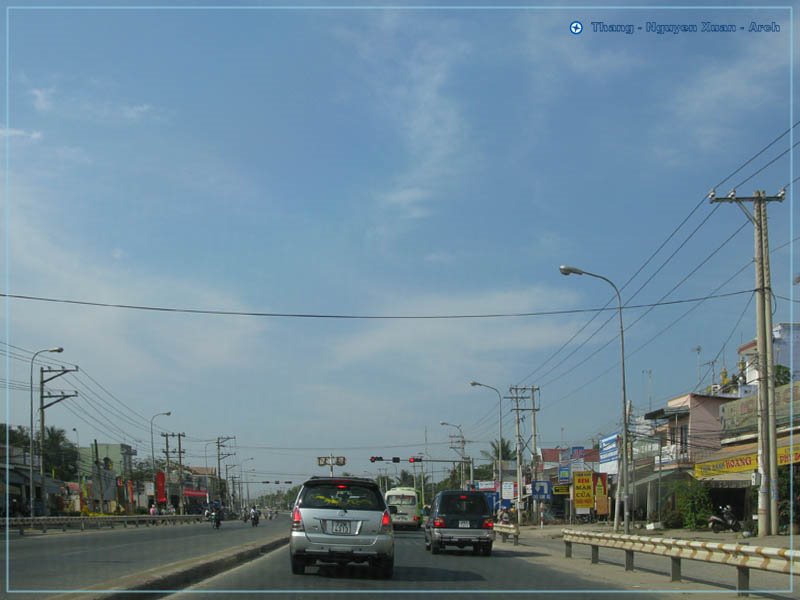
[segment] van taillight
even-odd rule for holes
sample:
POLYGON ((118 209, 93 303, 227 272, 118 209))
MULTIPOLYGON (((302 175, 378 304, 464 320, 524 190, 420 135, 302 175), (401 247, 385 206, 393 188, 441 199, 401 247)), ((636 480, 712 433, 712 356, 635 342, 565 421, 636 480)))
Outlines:
POLYGON ((433 526, 436 528, 444 528, 445 526, 445 521, 442 517, 438 517, 434 519, 433 526))
POLYGON ((304 525, 303 527, 302 517, 299 508, 295 507, 292 514, 292 524, 291 529, 294 531, 304 531, 304 525))
POLYGON ((493 529, 494 525, 493 519, 492 518, 489 518, 485 519, 482 527, 485 529, 493 529))

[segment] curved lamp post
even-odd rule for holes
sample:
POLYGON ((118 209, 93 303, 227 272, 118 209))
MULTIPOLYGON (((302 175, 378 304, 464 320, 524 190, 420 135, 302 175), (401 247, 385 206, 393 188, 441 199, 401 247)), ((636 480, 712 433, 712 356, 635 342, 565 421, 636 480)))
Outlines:
MULTIPOLYGON (((611 285, 615 292, 618 302, 619 331, 621 350, 621 377, 623 433, 622 448, 622 467, 621 480, 624 498, 624 534, 630 534, 629 510, 628 444, 628 425, 625 366, 624 331, 622 313, 622 302, 619 290, 611 280, 603 276, 566 265, 562 265, 558 268, 563 275, 586 275, 600 279, 611 285)), ((615 515, 615 532, 618 528, 619 499, 618 494, 615 515)))
POLYGON ((488 388, 493 390, 497 393, 499 400, 499 435, 497 453, 498 466, 499 504, 502 505, 502 487, 503 483, 502 464, 502 396, 498 389, 488 385, 475 381, 471 381, 470 385, 474 387, 477 386, 488 388))
POLYGON ((171 416, 171 411, 166 411, 168 412, 163 412, 153 415, 150 420, 151 446, 152 472, 153 470, 154 496, 154 504, 158 505, 157 504, 157 495, 155 487, 156 483, 155 479, 156 477, 155 452, 154 450, 153 423, 154 419, 159 416, 171 416))
MULTIPOLYGON (((33 468, 34 446, 34 394, 33 371, 34 360, 38 355, 46 352, 57 353, 63 352, 63 347, 55 347, 53 348, 45 349, 35 352, 31 358, 30 369, 30 451, 29 474, 29 492, 30 516, 34 518, 34 491, 33 468)), ((44 448, 40 448, 40 464, 43 459, 44 448)), ((41 485, 44 497, 44 480, 42 477, 41 485)))

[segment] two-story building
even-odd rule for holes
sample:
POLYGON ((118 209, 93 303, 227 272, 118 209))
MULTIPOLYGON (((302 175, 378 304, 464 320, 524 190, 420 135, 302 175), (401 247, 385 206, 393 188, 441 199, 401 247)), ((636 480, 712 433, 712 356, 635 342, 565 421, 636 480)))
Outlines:
MULTIPOLYGON (((646 510, 648 516, 658 515, 671 500, 668 496, 668 488, 664 485, 659 492, 658 485, 670 480, 688 479, 693 476, 695 463, 706 461, 721 448, 722 428, 719 409, 736 400, 736 397, 688 393, 668 400, 666 406, 645 414, 645 419, 653 421, 653 432, 660 445, 659 451, 653 458, 653 474, 637 482, 637 495, 642 493, 641 486, 646 484, 646 510)), ((745 486, 740 479, 722 485, 745 486)))

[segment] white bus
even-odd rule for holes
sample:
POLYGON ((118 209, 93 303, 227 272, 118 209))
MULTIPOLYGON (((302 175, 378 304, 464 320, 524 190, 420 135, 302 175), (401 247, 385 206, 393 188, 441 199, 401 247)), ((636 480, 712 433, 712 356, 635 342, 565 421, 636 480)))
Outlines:
POLYGON ((387 491, 385 495, 387 505, 397 507, 397 512, 391 516, 393 525, 395 529, 404 528, 409 528, 418 529, 422 523, 421 513, 419 505, 417 492, 414 488, 404 487, 397 487, 387 491))

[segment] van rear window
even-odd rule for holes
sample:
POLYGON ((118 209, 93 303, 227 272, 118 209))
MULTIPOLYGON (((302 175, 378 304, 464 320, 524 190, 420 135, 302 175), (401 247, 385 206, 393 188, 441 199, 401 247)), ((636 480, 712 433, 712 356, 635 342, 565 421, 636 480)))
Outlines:
POLYGON ((378 490, 374 488, 357 484, 344 485, 340 484, 323 484, 319 485, 310 485, 304 488, 299 504, 303 508, 321 508, 359 510, 384 510, 385 506, 378 490))
POLYGON ((440 512, 444 514, 453 515, 483 515, 489 513, 488 505, 484 496, 474 495, 449 495, 442 498, 440 512))
POLYGON ((417 502, 415 496, 411 495, 397 495, 391 494, 387 496, 387 503, 394 505, 415 505, 417 502))

